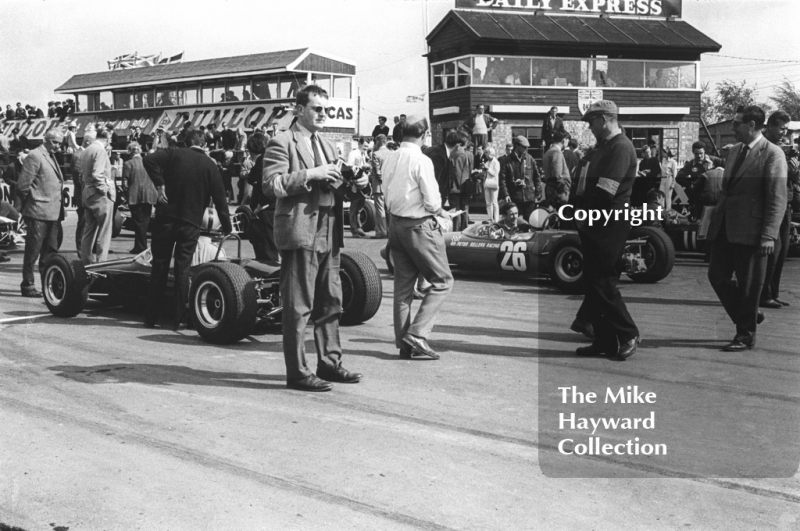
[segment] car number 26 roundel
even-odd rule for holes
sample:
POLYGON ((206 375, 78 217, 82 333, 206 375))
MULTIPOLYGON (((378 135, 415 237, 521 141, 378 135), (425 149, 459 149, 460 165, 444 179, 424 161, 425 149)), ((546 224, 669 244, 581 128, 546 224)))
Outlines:
POLYGON ((500 247, 500 251, 497 256, 501 269, 508 271, 516 271, 523 272, 527 270, 528 266, 528 262, 526 253, 527 243, 523 241, 503 241, 500 247))

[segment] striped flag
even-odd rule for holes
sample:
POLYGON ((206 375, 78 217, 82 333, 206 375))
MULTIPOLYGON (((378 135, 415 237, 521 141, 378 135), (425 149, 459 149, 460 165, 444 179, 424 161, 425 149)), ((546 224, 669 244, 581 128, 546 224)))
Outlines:
POLYGON ((157 63, 161 65, 167 64, 178 63, 182 62, 182 60, 184 52, 182 52, 174 56, 163 58, 157 63))

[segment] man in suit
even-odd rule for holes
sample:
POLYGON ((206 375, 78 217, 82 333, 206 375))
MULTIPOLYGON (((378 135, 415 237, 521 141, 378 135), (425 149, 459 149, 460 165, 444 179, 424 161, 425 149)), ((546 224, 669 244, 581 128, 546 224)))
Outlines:
POLYGON ((469 202, 471 194, 471 176, 474 165, 474 156, 471 150, 465 149, 468 142, 466 134, 462 132, 459 135, 459 146, 451 152, 448 182, 448 201, 451 209, 461 210, 465 212, 453 218, 453 231, 461 231, 467 228, 468 224, 469 202))
POLYGON ((441 199, 443 206, 448 198, 449 192, 450 156, 459 144, 460 138, 457 131, 451 130, 445 135, 444 142, 425 150, 424 154, 432 160, 434 168, 434 174, 439 188, 441 199))
POLYGON ((111 134, 106 128, 97 131, 96 139, 84 151, 81 156, 82 192, 82 199, 84 210, 84 228, 81 244, 81 260, 86 265, 96 262, 107 260, 112 235, 114 212, 114 204, 116 197, 116 185, 111 175, 111 165, 107 150, 111 134))
POLYGON ((483 104, 476 105, 476 113, 471 116, 462 126, 471 136, 473 145, 475 150, 480 146, 483 150, 488 146, 489 132, 495 128, 499 120, 497 120, 487 113, 483 112, 485 108, 483 104))
POLYGON ((395 125, 392 132, 392 138, 398 146, 402 142, 403 136, 402 129, 406 119, 406 114, 402 114, 398 117, 394 117, 395 125))
POLYGON ((712 215, 707 237, 711 244, 711 260, 708 273, 709 280, 729 316, 736 326, 735 338, 724 347, 723 351, 742 351, 755 347, 757 324, 763 320, 763 314, 757 309, 765 277, 767 256, 773 253, 787 205, 787 165, 785 156, 781 149, 767 140, 761 133, 765 120, 764 111, 755 105, 738 108, 732 124, 734 135, 739 144, 732 148, 726 160, 720 199, 712 215))
POLYGON ((131 158, 123 164, 122 181, 122 188, 126 191, 128 204, 134 224, 134 246, 130 253, 137 254, 147 249, 147 232, 150 221, 153 206, 157 203, 158 194, 154 185, 144 168, 142 161, 142 149, 138 142, 132 142, 127 146, 131 158))
POLYGON ((41 268, 48 256, 58 250, 58 233, 60 222, 64 216, 62 201, 63 176, 54 155, 63 140, 63 133, 57 128, 52 128, 45 132, 43 144, 31 151, 24 161, 21 174, 17 182, 17 193, 20 199, 27 228, 27 234, 23 262, 23 277, 21 285, 21 292, 24 297, 40 297, 43 295, 36 288, 34 274, 34 265, 38 257, 41 268))
POLYGON ((562 152, 567 142, 567 134, 562 131, 555 131, 553 134, 553 144, 545 153, 543 159, 543 168, 545 187, 545 198, 552 208, 557 208, 563 204, 568 198, 560 197, 558 193, 560 184, 564 186, 568 191, 571 184, 570 172, 564 156, 562 152))
POLYGON ((388 237, 386 212, 385 205, 383 183, 383 169, 385 162, 391 151, 386 147, 387 137, 384 133, 375 137, 371 162, 372 170, 370 179, 371 179, 372 198, 375 206, 375 234, 374 238, 381 239, 388 237))
POLYGON ((556 131, 561 131, 566 132, 562 119, 557 115, 559 107, 553 106, 543 121, 541 137, 543 142, 543 151, 549 148, 553 141, 553 133, 556 131))
POLYGON ((541 198, 541 177, 535 161, 528 152, 529 142, 524 136, 519 135, 513 139, 513 152, 501 160, 499 179, 499 197, 506 202, 514 202, 518 207, 521 214, 526 221, 535 208, 535 202, 541 198))
MULTIPOLYGON (((317 85, 308 85, 297 92, 295 110, 297 119, 290 129, 271 138, 264 156, 263 190, 268 199, 276 199, 275 239, 281 254, 280 291, 283 307, 283 345, 287 374, 287 388, 305 391, 330 391, 332 382, 357 383, 363 376, 344 369, 341 364, 342 353, 339 337, 339 319, 342 309, 342 288, 339 275, 340 249, 343 245, 342 201, 332 192, 332 187, 344 185, 336 165, 337 153, 334 144, 319 135, 325 125, 328 93, 317 85), (310 317, 314 322, 314 333, 318 359, 316 377, 307 366, 305 355, 305 329, 310 317)), ((360 188, 367 187, 368 177, 364 174, 354 183, 360 188)))
POLYGON ((174 254, 174 274, 176 290, 176 301, 174 326, 176 330, 184 323, 189 291, 188 272, 201 230, 204 214, 212 198, 220 220, 223 232, 228 235, 232 230, 226 198, 220 174, 214 161, 206 155, 203 149, 204 137, 199 131, 190 128, 185 135, 190 148, 171 148, 154 152, 143 159, 142 163, 157 191, 156 217, 152 224, 152 267, 150 280, 148 305, 144 320, 145 326, 151 328, 156 326, 161 313, 171 259, 174 254))

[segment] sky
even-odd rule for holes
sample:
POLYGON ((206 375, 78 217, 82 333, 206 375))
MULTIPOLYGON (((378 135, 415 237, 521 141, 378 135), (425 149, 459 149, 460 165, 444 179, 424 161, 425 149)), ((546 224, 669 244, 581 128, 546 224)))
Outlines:
MULTIPOLYGON (((107 70, 107 61, 127 53, 174 55, 183 51, 187 61, 309 47, 356 62, 361 106, 361 130, 368 135, 380 114, 389 116, 427 112, 427 102, 406 103, 406 96, 426 94, 427 86, 425 37, 454 6, 454 0, 214 0, 137 0, 133 2, 103 2, 80 0, 0 0, 3 23, 0 42, 0 104, 33 103, 46 109, 46 102, 57 98, 53 91, 75 74, 107 70)), ((758 99, 766 100, 785 76, 800 88, 800 47, 793 38, 800 15, 800 0, 683 0, 683 19, 722 45, 720 55, 705 54, 701 63, 700 78, 712 88, 724 78, 759 86, 758 99)))

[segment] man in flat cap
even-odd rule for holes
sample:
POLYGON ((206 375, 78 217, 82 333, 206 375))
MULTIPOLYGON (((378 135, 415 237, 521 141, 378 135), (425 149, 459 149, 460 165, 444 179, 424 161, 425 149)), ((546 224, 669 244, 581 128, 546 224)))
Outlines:
POLYGON ((535 201, 541 197, 541 180, 539 170, 534 160, 527 150, 530 146, 529 141, 522 135, 513 138, 513 151, 500 161, 499 186, 499 197, 506 202, 512 202, 516 204, 523 219, 527 220, 535 208, 535 201))
MULTIPOLYGON (((595 338, 591 345, 577 349, 577 356, 605 355, 620 360, 628 358, 635 353, 640 339, 640 333, 628 311, 617 286, 620 274, 617 266, 625 246, 631 226, 629 220, 613 218, 606 223, 584 224, 578 227, 584 256, 584 267, 583 276, 585 287, 584 309, 593 327, 595 338)), ((622 132, 618 123, 618 110, 614 101, 600 100, 590 105, 583 118, 588 124, 598 143, 586 171, 583 209, 588 210, 620 210, 628 208, 637 168, 637 159, 634 145, 622 132)))

